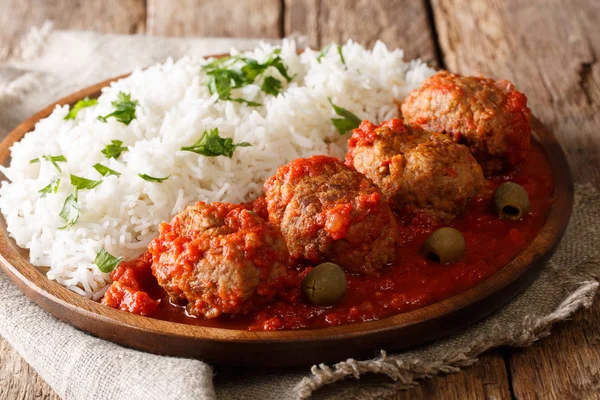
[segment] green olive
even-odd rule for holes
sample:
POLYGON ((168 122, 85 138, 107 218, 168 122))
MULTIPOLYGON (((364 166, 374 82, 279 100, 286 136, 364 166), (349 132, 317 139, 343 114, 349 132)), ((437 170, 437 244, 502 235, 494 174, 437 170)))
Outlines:
POLYGON ((302 290, 309 302, 315 305, 324 306, 330 306, 342 300, 346 292, 346 275, 342 268, 334 263, 327 262, 321 264, 316 267, 306 275, 302 282, 302 290))
POLYGON ((522 186, 512 182, 505 182, 498 187, 494 194, 493 201, 494 208, 496 213, 500 219, 519 220, 527 214, 529 210, 529 201, 528 194, 522 186))
POLYGON ((433 232, 426 240, 423 246, 423 251, 426 257, 433 261, 444 264, 454 262, 463 257, 465 253, 465 241, 463 236, 460 231, 450 227, 444 227, 433 232))

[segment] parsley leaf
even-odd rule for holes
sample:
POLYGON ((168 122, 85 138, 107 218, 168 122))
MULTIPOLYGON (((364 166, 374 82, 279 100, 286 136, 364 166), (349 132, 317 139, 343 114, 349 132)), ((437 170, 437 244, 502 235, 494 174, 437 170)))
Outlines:
POLYGON ((264 79, 261 89, 266 93, 268 94, 275 95, 275 96, 279 94, 281 89, 282 85, 281 81, 273 77, 269 76, 264 79))
POLYGON ((218 128, 214 128, 209 131, 205 129, 200 139, 190 146, 181 147, 181 150, 194 152, 194 153, 210 157, 214 157, 223 155, 231 158, 235 149, 238 147, 248 147, 252 145, 247 142, 243 142, 235 144, 233 143, 233 139, 220 137, 218 128))
POLYGON ((60 217, 67 222, 64 226, 58 229, 63 230, 75 224, 79 217, 79 207, 77 195, 77 189, 75 189, 74 193, 70 195, 66 198, 62 209, 60 213, 60 217))
MULTIPOLYGON (((50 156, 46 155, 41 157, 48 161, 59 162, 65 162, 68 160, 62 155, 54 156, 50 156)), ((40 158, 39 157, 29 161, 30 164, 34 164, 35 163, 40 162, 40 158)))
POLYGON ((123 92, 119 92, 117 100, 111 102, 112 106, 116 109, 111 113, 104 116, 98 116, 98 120, 106 123, 108 118, 113 117, 118 121, 126 125, 130 124, 132 120, 136 118, 136 107, 140 103, 136 100, 131 101, 131 95, 123 92))
POLYGON ((71 108, 69 112, 64 118, 64 120, 74 120, 81 109, 84 108, 90 107, 95 105, 98 103, 97 99, 90 99, 87 97, 83 98, 85 99, 80 100, 71 108))
POLYGON ((45 197, 46 194, 53 193, 57 193, 61 180, 59 176, 57 175, 52 179, 48 185, 38 191, 38 193, 40 193, 43 195, 40 197, 45 197))
POLYGON ((103 181, 101 180, 95 181, 84 178, 70 174, 70 183, 78 190, 92 189, 100 185, 103 181))
POLYGON ((112 272, 120 263, 122 261, 122 257, 115 257, 103 248, 97 254, 94 260, 94 263, 98 268, 101 272, 108 273, 112 272))
POLYGON ((238 72, 229 70, 218 70, 207 74, 208 74, 207 85, 211 94, 217 93, 220 100, 233 101, 246 104, 250 106, 260 106, 260 103, 247 100, 240 98, 231 98, 231 90, 245 86, 244 79, 238 72))
POLYGON ((343 108, 336 105, 328 98, 329 103, 330 103, 337 115, 338 115, 344 118, 331 118, 332 122, 340 134, 345 134, 345 133, 358 127, 361 123, 361 119, 351 112, 343 108))
POLYGON ((231 98, 227 99, 227 100, 235 102, 247 104, 249 106, 261 106, 262 104, 257 102, 251 101, 246 100, 242 98, 231 98))
POLYGON ((270 59, 267 63, 263 64, 258 63, 255 59, 244 59, 246 65, 241 68, 241 72, 244 78, 245 82, 250 83, 254 82, 256 80, 257 76, 264 72, 269 66, 270 59))
POLYGON ((223 66, 230 66, 243 59, 243 56, 239 55, 221 57, 217 58, 211 62, 204 65, 202 68, 208 71, 211 71, 219 69, 223 69, 223 66))
POLYGON ((103 176, 112 175, 114 175, 118 177, 122 174, 114 170, 99 163, 98 163, 93 166, 95 170, 103 176))
POLYGON ((145 180, 150 182, 154 182, 161 183, 166 180, 171 176, 169 175, 163 178, 153 177, 146 174, 138 174, 139 177, 145 180))
POLYGON ((91 189, 96 187, 103 182, 102 180, 94 181, 70 174, 71 183, 74 187, 74 193, 70 195, 66 198, 59 216, 68 223, 58 229, 63 230, 73 225, 79 220, 80 207, 78 201, 78 190, 91 189))
POLYGON ((49 155, 46 155, 33 159, 29 161, 29 164, 33 164, 39 162, 40 162, 40 158, 42 158, 46 160, 51 162, 55 168, 59 173, 62 173, 62 171, 60 167, 59 167, 57 163, 60 162, 67 162, 67 159, 62 155, 53 156, 49 155))
POLYGON ((323 48, 319 53, 316 59, 318 63, 321 63, 322 58, 325 57, 329 50, 332 45, 333 44, 329 44, 323 48))
POLYGON ((256 77, 270 67, 273 67, 289 82, 294 78, 288 74, 287 68, 279 55, 280 51, 276 50, 273 54, 265 63, 261 64, 256 61, 252 59, 245 59, 247 65, 241 69, 242 71, 247 78, 253 83, 256 77))
POLYGON ((100 151, 108 158, 113 158, 117 159, 121 154, 123 152, 128 151, 128 147, 124 147, 122 146, 123 142, 119 140, 111 140, 111 144, 107 145, 104 150, 100 151))
POLYGON ((342 51, 342 47, 341 45, 337 45, 337 50, 341 60, 342 64, 346 65, 345 59, 342 51))
MULTIPOLYGON (((202 67, 207 76, 206 84, 211 94, 217 94, 220 100, 240 102, 252 106, 260 106, 261 104, 256 102, 250 101, 240 98, 233 98, 231 93, 233 89, 237 89, 254 83, 258 77, 270 67, 277 69, 282 76, 289 82, 294 78, 288 74, 287 68, 280 56, 280 49, 276 49, 267 61, 262 63, 250 58, 246 58, 240 55, 225 57, 215 60, 207 64, 202 67)), ((267 79, 268 83, 263 82, 262 89, 269 94, 273 94, 276 85, 274 81, 278 81, 279 87, 276 92, 278 93, 281 86, 281 82, 275 78, 267 79)))
POLYGON ((231 96, 231 90, 237 88, 244 86, 244 77, 238 71, 223 69, 217 69, 213 70, 207 71, 208 78, 206 83, 211 94, 218 94, 219 99, 224 100, 229 100, 231 96))

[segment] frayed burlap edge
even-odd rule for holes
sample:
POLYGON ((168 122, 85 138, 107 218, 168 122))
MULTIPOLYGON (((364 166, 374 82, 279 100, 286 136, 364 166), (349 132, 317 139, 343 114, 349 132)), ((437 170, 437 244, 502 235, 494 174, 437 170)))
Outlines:
MULTIPOLYGON (((571 264, 569 269, 565 269, 551 260, 546 267, 546 271, 551 272, 559 279, 568 296, 549 314, 539 317, 528 315, 509 329, 505 326, 496 325, 484 335, 480 335, 473 339, 470 344, 436 360, 407 359, 399 355, 388 356, 385 351, 381 351, 381 356, 375 359, 360 361, 350 359, 336 364, 331 367, 324 364, 312 366, 311 376, 303 378, 294 389, 296 397, 304 399, 309 397, 317 390, 348 378, 360 379, 367 374, 376 374, 390 378, 391 382, 363 388, 357 387, 350 395, 346 394, 344 398, 365 399, 376 399, 389 396, 418 385, 420 381, 431 378, 437 375, 455 373, 476 363, 480 354, 491 349, 502 346, 527 347, 536 341, 549 335, 554 323, 570 318, 578 309, 591 307, 599 285, 595 279, 600 275, 600 249, 592 249, 588 255, 578 263, 571 264)), ((600 210, 600 192, 596 191, 592 185, 576 185, 576 195, 574 213, 593 203, 598 210, 591 211, 597 220, 600 210)), ((582 234, 594 235, 593 226, 591 231, 582 234)))
POLYGON ((494 341, 490 343, 489 334, 474 341, 471 347, 459 350, 451 356, 435 362, 406 361, 398 360, 388 357, 385 351, 381 351, 381 357, 375 360, 359 361, 352 359, 336 364, 331 368, 324 364, 312 367, 311 371, 313 376, 303 379, 294 389, 297 396, 301 398, 308 398, 315 390, 338 381, 351 377, 358 379, 363 375, 369 373, 381 374, 387 376, 394 381, 389 384, 383 385, 376 390, 370 388, 368 392, 361 391, 356 393, 356 398, 367 399, 374 399, 393 394, 400 390, 407 389, 419 384, 419 380, 427 379, 442 374, 456 373, 462 368, 473 365, 478 361, 477 356, 493 348, 502 346, 525 347, 531 345, 536 341, 549 335, 552 327, 555 323, 566 319, 579 309, 591 307, 599 285, 596 281, 585 282, 573 293, 552 313, 536 320, 529 318, 525 319, 521 330, 514 330, 507 333, 504 328, 498 327, 494 335, 494 341))
MULTIPOLYGON (((27 71, 23 70, 17 77, 6 82, 0 81, 0 104, 5 105, 12 105, 19 102, 26 96, 42 84, 42 74, 35 71, 27 71)), ((53 23, 50 21, 46 21, 39 27, 34 27, 24 36, 15 52, 9 61, 14 60, 26 61, 34 59, 40 55, 53 29, 53 23)))
POLYGON ((37 57, 40 53, 45 45, 47 40, 53 29, 53 22, 48 20, 39 27, 33 27, 24 37, 21 42, 18 50, 16 56, 22 60, 30 60, 37 57))

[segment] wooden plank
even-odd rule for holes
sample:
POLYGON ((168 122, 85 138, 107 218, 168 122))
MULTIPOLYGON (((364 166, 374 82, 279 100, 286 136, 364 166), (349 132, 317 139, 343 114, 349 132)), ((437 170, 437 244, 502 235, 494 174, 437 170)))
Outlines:
MULTIPOLYGON (((501 354, 498 350, 482 355, 479 363, 458 373, 434 378, 423 382, 418 386, 407 391, 400 392, 394 399, 399 400, 428 400, 461 399, 467 400, 474 399, 506 399, 510 397, 506 368, 501 354)), ((0 338, 0 399, 25 399, 34 398, 48 400, 59 400, 58 396, 18 354, 7 342, 0 338)))
POLYGON ((92 30, 101 32, 130 34, 145 33, 146 9, 144 0, 55 0, 51 2, 40 0, 1 0, 0 5, 0 60, 8 58, 18 46, 24 34, 28 32, 32 27, 38 27, 48 20, 53 21, 55 29, 92 30))
POLYGON ((53 391, 50 387, 20 356, 4 339, 0 337, 0 399, 31 399, 60 400, 59 396, 53 391))
POLYGON ((300 34, 306 36, 308 45, 313 48, 317 48, 321 47, 319 36, 319 15, 321 0, 285 0, 284 27, 285 36, 296 34, 300 34))
POLYGON ((275 38, 280 38, 282 33, 282 4, 280 0, 181 0, 177 1, 169 0, 148 0, 148 33, 153 35, 174 36, 197 36, 275 38))
MULTIPOLYGON (((590 181, 600 187, 600 142, 598 134, 600 123, 600 67, 597 58, 600 53, 600 3, 573 0, 567 4, 554 1, 535 1, 525 6, 516 0, 500 1, 433 0, 433 4, 441 46, 448 68, 461 73, 470 74, 482 73, 493 77, 510 79, 528 96, 533 113, 539 117, 554 131, 569 157, 573 174, 578 182, 590 181)), ((514 352, 509 360, 513 388, 517 398, 594 398, 600 390, 600 352, 597 347, 600 324, 600 302, 596 301, 592 310, 578 313, 575 322, 561 325, 550 338, 531 348, 514 352)))
POLYGON ((361 0, 341 0, 337 1, 315 0, 285 0, 285 34, 299 33, 307 35, 311 46, 316 48, 324 46, 333 41, 340 43, 351 39, 367 46, 372 46, 377 40, 381 40, 391 48, 403 48, 408 59, 420 58, 428 62, 436 62, 436 54, 432 31, 429 26, 427 11, 424 2, 411 0, 379 0, 375 1, 361 0))
POLYGON ((557 136, 569 158, 574 176, 578 182, 590 181, 600 188, 600 141, 597 136, 600 123, 600 64, 596 61, 600 50, 600 2, 590 2, 574 0, 567 2, 538 0, 524 4, 518 0, 471 1, 467 0, 433 0, 433 6, 441 46, 448 69, 465 74, 482 74, 501 79, 509 79, 528 96, 531 109, 557 136))
POLYGON ((502 355, 500 351, 492 351, 481 356, 479 363, 460 372, 444 376, 440 376, 424 381, 418 386, 407 391, 402 392, 395 397, 396 400, 432 400, 461 399, 465 400, 476 399, 511 399, 508 376, 502 355))
POLYGON ((600 329, 600 299, 597 299, 591 309, 577 312, 572 321, 565 322, 556 327, 552 335, 541 342, 529 348, 521 350, 515 350, 511 355, 509 363, 513 381, 513 387, 516 397, 520 399, 572 399, 597 398, 600 391, 600 349, 598 345, 600 329))

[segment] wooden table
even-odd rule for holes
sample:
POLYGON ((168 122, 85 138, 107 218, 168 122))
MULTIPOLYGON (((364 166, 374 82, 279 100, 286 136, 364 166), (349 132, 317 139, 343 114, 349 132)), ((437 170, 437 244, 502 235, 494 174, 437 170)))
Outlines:
MULTIPOLYGON (((89 29, 102 32, 180 36, 219 36, 279 38, 297 32, 307 35, 312 47, 321 47, 331 42, 352 39, 369 46, 379 39, 392 48, 402 47, 408 58, 419 57, 437 66, 465 74, 483 74, 499 79, 509 79, 528 95, 533 112, 555 132, 569 157, 575 179, 579 182, 590 182, 600 188, 600 51, 600 0, 545 1, 489 0, 147 0, 1 0, 0 5, 0 61, 13 53, 21 36, 32 26, 38 26, 47 19, 53 20, 57 29, 89 29)), ((506 398, 535 399, 600 398, 600 300, 592 309, 578 312, 573 319, 556 327, 551 337, 527 349, 499 349, 482 355, 478 364, 459 373, 435 378, 410 391, 399 394, 397 399, 502 399, 506 398)), ((58 398, 52 390, 21 358, 6 342, 0 339, 0 399, 58 398)))

